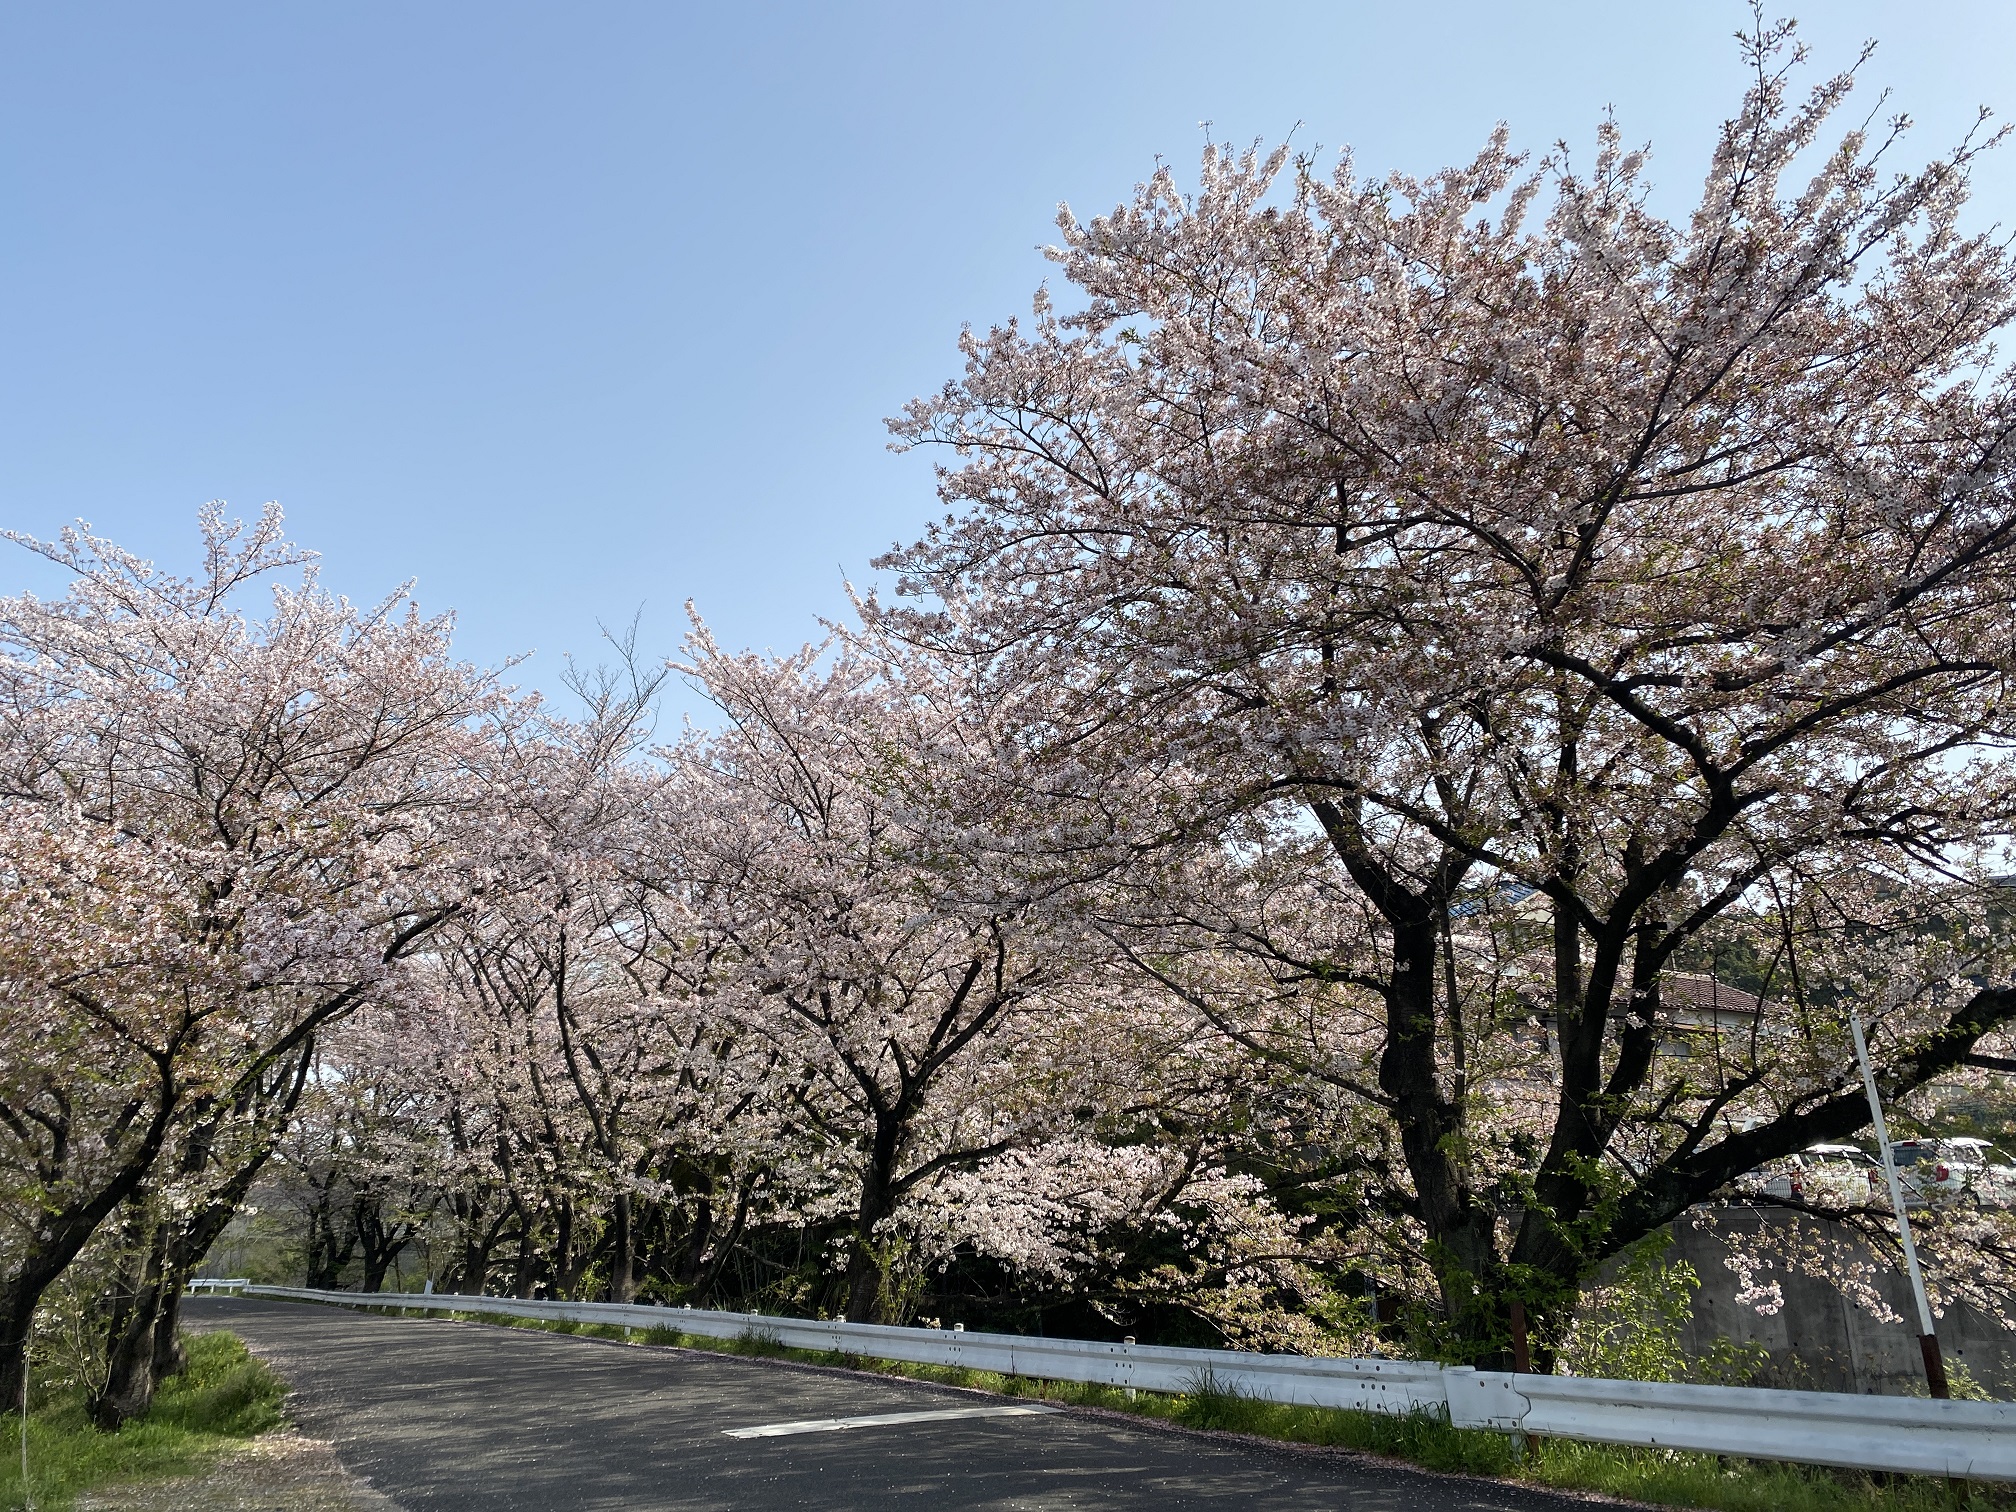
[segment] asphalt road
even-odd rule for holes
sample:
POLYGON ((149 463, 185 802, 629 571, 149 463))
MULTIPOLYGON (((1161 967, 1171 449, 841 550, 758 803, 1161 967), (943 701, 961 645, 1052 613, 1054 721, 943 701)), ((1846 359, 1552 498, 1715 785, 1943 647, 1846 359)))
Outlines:
POLYGON ((192 1327, 230 1327, 294 1386, 290 1408, 306 1430, 333 1442, 344 1465, 410 1512, 654 1512, 658 1509, 1096 1509, 1100 1512, 1231 1512, 1235 1509, 1348 1509, 1352 1512, 1587 1512, 1588 1502, 1493 1483, 1431 1476, 1351 1454, 1281 1448, 1154 1427, 1095 1412, 927 1419, 835 1430, 732 1437, 730 1430, 870 1415, 947 1412, 1009 1405, 1007 1399, 827 1369, 440 1320, 387 1318, 340 1309, 253 1299, 189 1298, 183 1308, 192 1327))

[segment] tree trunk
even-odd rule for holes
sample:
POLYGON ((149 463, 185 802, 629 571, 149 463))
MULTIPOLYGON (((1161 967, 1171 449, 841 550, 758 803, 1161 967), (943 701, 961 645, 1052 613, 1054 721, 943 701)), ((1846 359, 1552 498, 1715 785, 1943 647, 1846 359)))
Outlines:
POLYGON ((677 1273, 675 1278, 681 1286, 691 1287, 700 1277, 713 1227, 714 1215, 710 1195, 702 1194, 696 1198, 692 1226, 689 1232, 677 1273))
MULTIPOLYGON (((303 1046, 295 1061, 278 1068, 278 1080, 270 1088, 257 1081, 235 1101, 234 1112, 256 1111, 264 1125, 262 1136, 243 1149, 238 1164, 201 1205, 182 1222, 163 1221, 153 1226, 145 1249, 146 1261, 135 1285, 120 1288, 108 1340, 107 1384, 90 1405, 91 1418, 102 1428, 113 1429, 149 1410, 157 1382, 183 1369, 187 1356, 178 1331, 181 1292, 186 1280, 230 1223, 267 1160, 304 1087, 311 1049, 303 1046)), ((213 1110, 200 1118, 184 1149, 180 1170, 185 1177, 196 1178, 216 1162, 217 1119, 213 1110)))
POLYGON ((1419 1212, 1429 1240, 1428 1255, 1441 1297, 1448 1336, 1445 1352, 1462 1362, 1486 1368, 1509 1368, 1509 1300, 1501 1296, 1502 1268, 1495 1249, 1494 1214, 1476 1201, 1461 1163, 1466 1121, 1463 1106, 1445 1095, 1436 1069, 1436 924, 1424 906, 1420 918, 1393 925, 1393 974, 1387 996, 1387 1033, 1380 1068, 1381 1087, 1393 1098, 1403 1154, 1414 1183, 1419 1212))
POLYGON ((104 1385, 87 1406, 92 1422, 110 1432, 147 1413, 154 1396, 157 1328, 161 1320, 162 1285, 168 1237, 165 1224, 144 1229, 145 1242, 123 1267, 115 1289, 107 1342, 107 1370, 104 1385))
POLYGON ((360 1206, 358 1227, 363 1257, 363 1291, 376 1294, 382 1290, 387 1273, 417 1234, 419 1225, 405 1217, 388 1225, 384 1220, 382 1199, 374 1199, 360 1206))
POLYGON ((20 1270, 0 1287, 0 1403, 7 1404, 5 1410, 15 1410, 21 1402, 27 1365, 27 1347, 40 1297, 61 1274, 67 1263, 53 1264, 47 1251, 29 1257, 20 1270))
POLYGON ((335 1221, 336 1207, 333 1190, 326 1194, 313 1215, 306 1284, 311 1288, 333 1290, 339 1286, 341 1273, 348 1265, 356 1249, 357 1235, 354 1221, 346 1222, 339 1238, 335 1221))
POLYGON ((445 1290, 481 1295, 487 1285, 492 1253, 508 1217, 508 1209, 487 1223, 483 1223, 484 1205, 457 1194, 452 1203, 460 1238, 460 1254, 453 1270, 443 1278, 445 1290))
POLYGON ((0 1287, 0 1402, 7 1403, 7 1410, 15 1410, 22 1399, 27 1361, 27 1346, 40 1297, 62 1272, 66 1264, 51 1264, 47 1253, 37 1256, 31 1255, 20 1271, 0 1287))
POLYGON ((846 1319, 851 1322, 901 1322, 889 1314, 900 1309, 889 1291, 889 1247, 876 1236, 877 1225, 894 1211, 894 1174, 903 1125, 895 1116, 879 1116, 864 1175, 855 1239, 845 1280, 846 1319))
POLYGON ((17 1404, 22 1400, 27 1367, 27 1349, 39 1300, 73 1262, 105 1219, 138 1189, 162 1147, 178 1098, 164 1071, 162 1088, 143 1136, 128 1162, 91 1197, 46 1217, 14 1270, 0 1284, 0 1403, 17 1404))
MULTIPOLYGON (((739 1188, 736 1211, 727 1234, 715 1247, 713 1258, 694 1284, 693 1294, 696 1301, 704 1301, 713 1295, 723 1273, 733 1257, 746 1225, 754 1186, 746 1180, 739 1188)), ((696 1249, 696 1258, 702 1253, 696 1249)))
POLYGON ((155 1330, 153 1372, 156 1383, 180 1375, 187 1369, 188 1359, 187 1347, 180 1330, 180 1305, 186 1278, 171 1273, 165 1277, 159 1293, 155 1330))
POLYGON ((487 1285, 494 1234, 487 1234, 480 1238, 472 1234, 465 1237, 457 1273, 446 1278, 448 1290, 474 1295, 482 1295, 487 1285))
POLYGON ((628 1191, 616 1193, 611 1216, 611 1242, 607 1299, 613 1303, 629 1303, 634 1297, 636 1288, 635 1269, 635 1234, 633 1226, 633 1196, 628 1191))
POLYGON ((386 1274, 399 1253, 406 1246, 403 1238, 393 1241, 389 1236, 380 1234, 375 1241, 368 1236, 364 1245, 362 1291, 371 1294, 382 1292, 386 1274))
POLYGON ((593 1257, 587 1252, 576 1254, 576 1225, 575 1212, 571 1197, 563 1197, 556 1205, 556 1231, 552 1254, 554 1258, 549 1267, 551 1278, 550 1295, 557 1297, 576 1300, 580 1279, 593 1257))
POLYGON ((1449 925, 1449 902, 1471 862, 1459 852, 1445 851, 1428 886, 1408 886, 1393 874, 1363 831, 1359 801, 1318 798, 1310 806, 1337 856, 1391 928, 1392 973, 1385 989, 1385 1038, 1378 1071, 1381 1089, 1390 1097, 1403 1157, 1414 1185, 1417 1211, 1428 1238, 1428 1257, 1444 1305, 1445 1351, 1462 1363, 1500 1367, 1509 1359, 1509 1299, 1501 1297, 1502 1266, 1496 1251, 1495 1214, 1477 1202, 1465 1168, 1467 1135, 1465 1099, 1446 1092, 1437 1068, 1438 1029, 1437 986, 1438 944, 1449 925))
POLYGON ((521 1233, 519 1248, 514 1269, 511 1295, 518 1300, 529 1300, 534 1297, 541 1275, 542 1268, 538 1257, 532 1248, 532 1241, 530 1235, 521 1233))
POLYGON ((154 1375, 157 1382, 180 1374, 187 1366, 187 1351, 179 1330, 180 1301, 187 1282, 235 1217, 259 1175, 267 1165, 280 1129, 276 1129, 189 1220, 168 1230, 158 1297, 158 1314, 155 1331, 154 1375))

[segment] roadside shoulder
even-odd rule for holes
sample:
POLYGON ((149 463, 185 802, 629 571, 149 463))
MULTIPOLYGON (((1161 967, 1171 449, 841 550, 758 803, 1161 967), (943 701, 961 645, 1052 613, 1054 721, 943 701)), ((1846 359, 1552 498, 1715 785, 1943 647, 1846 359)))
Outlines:
POLYGON ((328 1443, 290 1430, 267 1434, 227 1450, 215 1466, 193 1476, 97 1488, 76 1500, 76 1512, 184 1512, 199 1506, 210 1512, 267 1512, 284 1507, 289 1512, 400 1512, 398 1505, 344 1470, 328 1443))

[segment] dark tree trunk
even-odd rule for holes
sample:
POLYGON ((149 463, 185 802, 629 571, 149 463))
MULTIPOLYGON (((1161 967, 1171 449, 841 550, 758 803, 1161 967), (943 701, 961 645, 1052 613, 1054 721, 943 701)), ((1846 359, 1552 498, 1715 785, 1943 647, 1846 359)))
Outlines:
POLYGON ((186 1277, 178 1279, 172 1275, 164 1279, 159 1295, 154 1340, 153 1374, 157 1384, 183 1373, 188 1365, 187 1347, 180 1330, 180 1304, 186 1277))
POLYGON ((518 1207, 520 1222, 517 1253, 514 1268, 512 1295, 519 1299, 531 1299, 546 1271, 546 1260, 538 1248, 536 1228, 532 1215, 519 1202, 518 1207))
POLYGON ((1501 1354, 1509 1360, 1509 1304, 1499 1297, 1501 1268, 1494 1241, 1494 1214, 1476 1201, 1459 1160, 1466 1124, 1462 1103, 1446 1096, 1437 1071, 1436 976, 1438 921, 1424 909, 1422 918, 1394 927, 1392 980, 1388 993, 1387 1034, 1380 1067, 1381 1087, 1394 1101, 1403 1154, 1412 1177, 1454 1352, 1466 1363, 1502 1369, 1501 1354))
POLYGON ((713 1228, 714 1214, 710 1196, 702 1193, 695 1201, 693 1222, 686 1241, 675 1280, 682 1286, 690 1287, 699 1279, 713 1228))
POLYGON ((635 1266, 635 1234, 633 1226, 633 1196, 628 1192, 618 1192, 613 1202, 610 1225, 609 1279, 606 1298, 613 1303, 628 1303, 634 1298, 636 1289, 635 1266))
POLYGON ((20 1268, 0 1285, 0 1400, 12 1411, 22 1400, 27 1359, 26 1352, 35 1313, 43 1293, 58 1279, 82 1246, 82 1240, 65 1255, 66 1246, 54 1245, 28 1255, 20 1268))
POLYGON ((358 1225, 363 1271, 361 1290, 373 1294, 382 1291, 386 1273, 404 1247, 410 1235, 403 1224, 385 1225, 379 1203, 375 1200, 359 1210, 358 1225))
POLYGON ((577 1299, 583 1275, 589 1268, 594 1258, 594 1247, 578 1245, 576 1214, 571 1198, 563 1198, 556 1206, 556 1233, 552 1252, 554 1259, 549 1267, 552 1278, 551 1293, 557 1297, 577 1299))
MULTIPOLYGON (((1431 879, 1419 887, 1402 884, 1362 831, 1358 801, 1318 799, 1311 807, 1339 859, 1391 929, 1392 970, 1385 988, 1385 1038, 1378 1071, 1381 1089, 1391 1100, 1403 1158, 1414 1185, 1417 1212, 1428 1239, 1428 1257, 1440 1293, 1447 1332, 1445 1351, 1467 1364, 1506 1369, 1510 1358, 1509 1298, 1502 1295, 1503 1267, 1497 1251, 1495 1212, 1476 1198, 1464 1164, 1467 1124, 1464 1094, 1446 1091, 1436 1062, 1442 1019, 1437 1006, 1438 944, 1449 928, 1449 903, 1471 862, 1458 851, 1445 851, 1431 879)), ((1449 1005, 1452 1048, 1459 1031, 1453 1000, 1449 1005)))
MULTIPOLYGON (((154 1369, 157 1382, 181 1373, 187 1366, 187 1353, 179 1329, 180 1300, 187 1282, 238 1213, 248 1193, 271 1158, 272 1151, 299 1097, 299 1077, 292 1094, 275 1110, 280 1120, 270 1125, 267 1135, 205 1204, 185 1222, 168 1230, 162 1277, 157 1292, 154 1369)), ((201 1161, 208 1162, 212 1150, 209 1140, 197 1141, 201 1161)))
POLYGON ((509 1209, 502 1211, 487 1223, 483 1222, 484 1204, 458 1194, 452 1204, 461 1241, 459 1257, 444 1280, 444 1290, 482 1295, 486 1290, 493 1251, 509 1218, 509 1209))
MULTIPOLYGON (((704 1302, 714 1294, 723 1273, 733 1256, 746 1226, 753 1188, 746 1180, 739 1189, 736 1211, 726 1236, 715 1245, 715 1254, 693 1287, 695 1300, 704 1302)), ((696 1257, 703 1252, 695 1250, 696 1257)))
MULTIPOLYGON (((180 1372, 186 1365, 186 1349, 179 1335, 180 1298, 187 1279, 229 1225, 266 1162, 299 1093, 298 1081, 293 1094, 265 1110, 271 1118, 265 1136, 241 1155, 238 1166, 194 1213, 179 1223, 161 1223, 154 1228, 146 1248, 147 1261, 136 1286, 122 1287, 115 1300, 114 1319, 108 1340, 108 1371, 105 1389, 91 1405, 92 1418, 102 1427, 113 1428, 148 1411, 158 1382, 180 1372)), ((185 1176, 198 1177, 215 1159, 214 1124, 206 1124, 192 1135, 180 1166, 185 1176)))
POLYGON ((161 1149, 178 1100, 164 1071, 164 1090, 153 1107, 149 1122, 130 1159, 93 1195, 46 1217, 16 1267, 0 1281, 0 1403, 19 1404, 25 1385, 28 1347, 34 1316, 44 1292, 60 1278, 106 1218, 140 1187, 161 1149))
POLYGON ((358 1241, 353 1204, 344 1208, 342 1232, 338 1232, 336 1217, 338 1210, 335 1194, 335 1184, 332 1180, 311 1211, 306 1284, 310 1288, 332 1290, 338 1288, 341 1273, 354 1255, 358 1241))
POLYGON ((897 1309, 897 1300, 889 1294, 889 1255, 886 1245, 877 1240, 876 1226, 893 1212, 895 1204, 895 1168, 903 1127, 898 1117, 879 1114, 864 1176, 854 1242, 845 1279, 846 1319, 852 1322, 901 1322, 890 1314, 897 1309))
POLYGON ((365 1293, 375 1294, 383 1291, 386 1276, 399 1255, 406 1247, 407 1240, 402 1237, 382 1245, 368 1245, 364 1250, 362 1289, 365 1293))
POLYGON ((104 1385, 88 1404, 89 1416, 99 1428, 110 1431, 148 1412, 154 1394, 157 1327, 162 1319, 161 1296, 168 1238, 165 1226, 135 1226, 139 1243, 123 1265, 113 1293, 113 1304, 107 1338, 107 1370, 104 1385))
POLYGON ((382 1291, 386 1276, 401 1253, 408 1247, 419 1231, 420 1223, 406 1217, 388 1224, 384 1218, 382 1200, 374 1198, 360 1205, 358 1226, 363 1262, 363 1290, 369 1294, 382 1291))

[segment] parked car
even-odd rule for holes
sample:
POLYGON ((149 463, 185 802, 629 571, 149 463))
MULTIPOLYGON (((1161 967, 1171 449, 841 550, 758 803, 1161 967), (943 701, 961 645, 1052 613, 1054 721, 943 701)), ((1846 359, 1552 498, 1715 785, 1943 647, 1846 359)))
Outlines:
POLYGON ((2016 1202, 2016 1163, 1985 1139, 1969 1136, 1901 1140, 1891 1146, 1908 1206, 1937 1205, 1966 1198, 1985 1205, 2008 1206, 2016 1202))
POLYGON ((1871 1173, 1879 1166, 1875 1158, 1855 1146, 1843 1144, 1817 1144, 1789 1158, 1780 1168, 1753 1174, 1763 1177, 1762 1192, 1765 1196, 1813 1203, 1825 1207, 1849 1207, 1868 1203, 1872 1189, 1871 1173))

